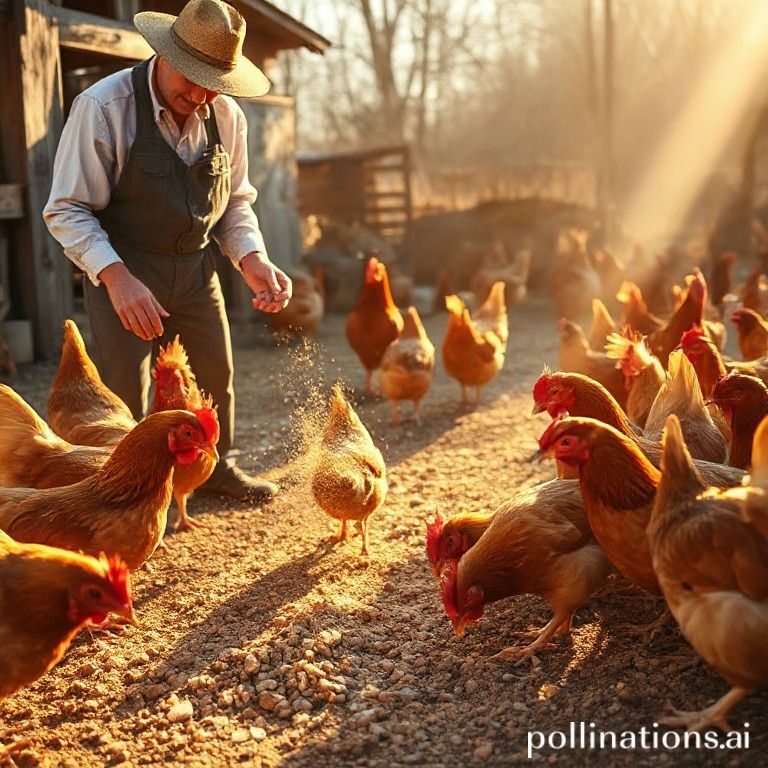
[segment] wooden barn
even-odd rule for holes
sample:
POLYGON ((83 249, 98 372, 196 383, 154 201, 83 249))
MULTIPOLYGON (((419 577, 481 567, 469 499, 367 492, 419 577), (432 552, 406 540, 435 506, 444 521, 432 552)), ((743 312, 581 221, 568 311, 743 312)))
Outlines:
MULTIPOLYGON (((179 14, 184 0, 0 0, 0 149, 0 315, 31 322, 36 359, 57 358, 63 320, 74 312, 77 280, 71 264, 48 233, 41 214, 49 194, 54 157, 66 114, 75 96, 98 79, 152 55, 152 50, 131 24, 134 13, 145 10, 179 14)), ((257 209, 271 257, 281 266, 290 266, 300 255, 301 242, 296 199, 295 115, 293 98, 271 93, 264 98, 240 101, 249 122, 249 163, 251 180, 259 191, 257 209)), ((249 25, 243 53, 269 75, 280 51, 303 48, 322 54, 329 41, 265 0, 231 0, 249 25)), ((223 274, 222 279, 234 320, 252 315, 246 288, 223 274)))

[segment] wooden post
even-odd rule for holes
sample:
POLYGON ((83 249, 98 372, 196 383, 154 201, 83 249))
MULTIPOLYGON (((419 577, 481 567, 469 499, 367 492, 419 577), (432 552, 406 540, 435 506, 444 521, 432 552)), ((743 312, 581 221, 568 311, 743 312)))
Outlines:
POLYGON ((2 132, 2 159, 5 181, 24 185, 24 217, 7 223, 17 277, 14 307, 33 323, 36 355, 44 359, 54 359, 58 353, 63 320, 72 312, 71 268, 60 247, 48 233, 42 218, 42 211, 50 191, 54 156, 63 124, 61 76, 58 30, 48 15, 49 4, 43 0, 14 0, 10 17, 3 25, 2 69, 8 73, 0 100, 1 113, 14 118, 4 120, 2 132))

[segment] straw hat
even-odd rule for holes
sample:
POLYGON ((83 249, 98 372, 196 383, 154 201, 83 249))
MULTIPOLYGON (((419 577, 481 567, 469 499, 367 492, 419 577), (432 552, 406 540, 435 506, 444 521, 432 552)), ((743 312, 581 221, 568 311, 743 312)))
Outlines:
POLYGON ((142 12, 135 15, 134 24, 153 49, 190 81, 209 90, 236 97, 258 97, 267 93, 270 83, 262 71, 241 54, 246 31, 246 22, 237 10, 221 0, 190 0, 178 16, 155 12, 142 12))

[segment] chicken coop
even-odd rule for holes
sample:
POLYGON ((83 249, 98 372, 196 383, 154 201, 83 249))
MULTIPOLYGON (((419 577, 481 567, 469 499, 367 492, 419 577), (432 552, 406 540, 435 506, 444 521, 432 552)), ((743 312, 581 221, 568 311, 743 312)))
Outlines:
POLYGON ((402 242, 412 218, 411 173, 409 148, 401 145, 345 153, 323 154, 302 154, 299 158, 299 208, 303 216, 318 215, 346 225, 359 224, 397 246, 402 242))
MULTIPOLYGON (((62 324, 76 306, 76 277, 71 264, 48 233, 41 215, 50 191, 54 157, 67 112, 75 96, 100 78, 150 56, 153 52, 132 24, 133 14, 146 10, 178 14, 185 3, 181 0, 0 0, 0 110, 13 118, 0 121, 0 291, 5 298, 0 311, 32 322, 36 358, 51 359, 58 355, 62 324)), ((249 165, 251 179, 260 194, 256 205, 271 258, 287 268, 300 256, 301 240, 296 198, 295 108, 291 96, 277 94, 251 100, 239 100, 249 122, 249 165)), ((303 48, 322 54, 330 44, 327 39, 265 0, 231 0, 249 25, 243 53, 269 75, 280 51, 303 48)), ((251 303, 233 274, 222 273, 222 283, 235 321, 251 303)))

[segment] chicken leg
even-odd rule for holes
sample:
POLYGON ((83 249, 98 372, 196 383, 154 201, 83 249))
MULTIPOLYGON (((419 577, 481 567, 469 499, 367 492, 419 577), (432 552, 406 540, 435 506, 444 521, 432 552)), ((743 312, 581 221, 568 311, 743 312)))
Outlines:
POLYGON ((177 532, 192 530, 199 528, 208 528, 206 524, 196 519, 190 518, 187 512, 187 502, 188 494, 181 494, 175 498, 178 512, 174 531, 177 532))
POLYGON ((390 421, 390 425, 397 426, 402 423, 402 418, 401 414, 398 400, 392 400, 392 417, 390 421))
POLYGON ((349 536, 346 519, 340 519, 339 522, 338 533, 332 535, 325 539, 326 543, 335 544, 348 540, 349 536))
POLYGON ((657 722, 674 727, 683 727, 688 731, 701 731, 713 725, 728 733, 731 729, 726 718, 731 709, 742 699, 749 694, 752 690, 734 686, 730 691, 709 707, 699 711, 681 711, 673 708, 672 715, 659 718, 657 722))
POLYGON ((558 634, 565 634, 569 632, 574 612, 562 611, 556 613, 547 625, 538 631, 536 639, 527 646, 521 648, 516 646, 507 647, 490 658, 497 660, 517 660, 524 657, 532 657, 536 651, 543 648, 550 649, 558 647, 549 641, 552 636, 558 634))

